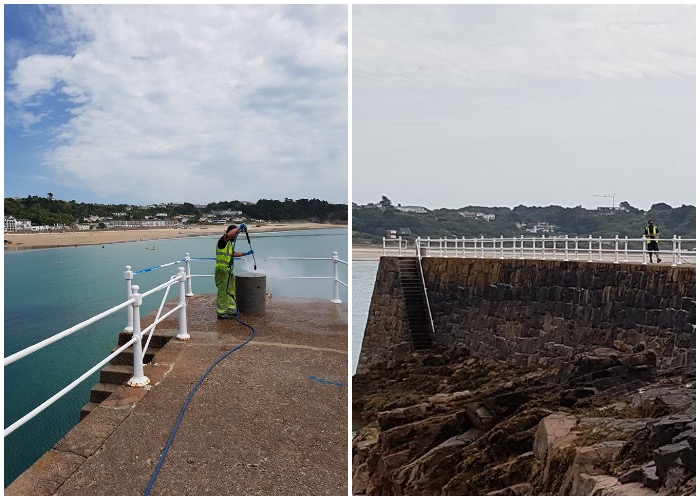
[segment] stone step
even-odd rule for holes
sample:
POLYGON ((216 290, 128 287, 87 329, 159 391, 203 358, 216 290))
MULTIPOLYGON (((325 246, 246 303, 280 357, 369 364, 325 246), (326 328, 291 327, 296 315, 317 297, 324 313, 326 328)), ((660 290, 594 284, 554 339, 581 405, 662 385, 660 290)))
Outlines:
MULTIPOLYGON (((160 332, 156 329, 156 332, 152 336, 149 346, 149 350, 152 347, 156 348, 160 348, 164 346, 167 342, 173 338, 173 333, 169 333, 171 334, 160 332)), ((119 333, 118 344, 120 346, 126 344, 132 337, 132 333, 123 331, 119 333)), ((142 338, 142 345, 145 345, 147 339, 147 335, 142 338)))
MULTIPOLYGON (((116 365, 133 366, 133 345, 127 348, 109 362, 111 363, 109 364, 116 365)), ((143 363, 146 364, 150 363, 155 355, 160 349, 160 347, 155 347, 150 344, 147 350, 143 359, 143 363)), ((121 346, 116 346, 112 349, 112 353, 114 353, 121 346)))
POLYGON ((80 413, 80 420, 82 421, 86 416, 90 414, 90 412, 99 407, 99 404, 94 402, 89 402, 81 408, 80 413))
POLYGON ((120 384, 98 383, 92 388, 90 396, 90 402, 98 404, 106 399, 115 391, 121 386, 120 384))
POLYGON ((120 385, 128 381, 133 375, 133 367, 125 365, 105 365, 100 372, 100 382, 107 384, 115 384, 120 385))

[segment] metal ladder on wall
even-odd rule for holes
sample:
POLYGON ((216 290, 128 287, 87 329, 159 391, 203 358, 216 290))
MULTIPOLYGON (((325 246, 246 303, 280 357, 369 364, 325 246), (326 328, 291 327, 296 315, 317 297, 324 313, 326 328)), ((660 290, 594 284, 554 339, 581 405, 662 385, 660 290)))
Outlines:
POLYGON ((416 350, 428 349, 432 348, 434 344, 427 306, 425 302, 425 295, 417 259, 414 257, 398 257, 399 276, 402 289, 402 293, 406 310, 409 330, 413 344, 416 350))

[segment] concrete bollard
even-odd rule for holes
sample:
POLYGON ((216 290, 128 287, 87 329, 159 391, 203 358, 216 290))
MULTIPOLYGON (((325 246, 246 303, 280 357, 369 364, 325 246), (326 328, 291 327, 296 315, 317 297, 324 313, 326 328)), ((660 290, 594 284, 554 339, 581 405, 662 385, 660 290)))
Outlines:
POLYGON ((239 310, 241 314, 248 315, 264 315, 265 313, 267 295, 266 294, 266 275, 258 272, 241 272, 235 274, 236 296, 239 310))

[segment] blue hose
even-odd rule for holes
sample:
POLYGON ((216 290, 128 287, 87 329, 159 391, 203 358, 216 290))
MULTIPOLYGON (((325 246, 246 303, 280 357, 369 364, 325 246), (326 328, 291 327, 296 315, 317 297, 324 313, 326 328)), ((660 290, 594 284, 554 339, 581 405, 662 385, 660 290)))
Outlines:
POLYGON ((207 369, 193 388, 187 398, 182 408, 177 420, 162 454, 145 492, 143 496, 148 496, 163 463, 166 455, 173 440, 189 403, 192 397, 205 378, 217 364, 231 354, 244 346, 254 338, 256 334, 255 328, 239 319, 238 311, 235 319, 241 324, 251 329, 252 333, 250 337, 242 343, 236 346, 224 354, 207 369))

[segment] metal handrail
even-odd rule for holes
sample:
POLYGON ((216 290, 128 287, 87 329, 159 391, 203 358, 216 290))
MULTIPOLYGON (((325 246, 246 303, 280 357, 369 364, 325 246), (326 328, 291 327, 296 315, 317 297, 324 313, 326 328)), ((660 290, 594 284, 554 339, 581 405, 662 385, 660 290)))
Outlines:
POLYGON ((138 293, 139 288, 136 284, 131 286, 130 293, 128 300, 96 315, 74 326, 9 356, 3 359, 4 367, 9 365, 62 339, 93 324, 98 321, 125 308, 132 310, 132 318, 139 318, 134 324, 132 338, 75 380, 31 411, 4 429, 4 438, 39 414, 129 347, 133 345, 134 372, 127 384, 133 386, 144 386, 151 382, 143 373, 143 360, 146 348, 142 349, 141 342, 144 333, 150 329, 152 333, 157 323, 176 311, 180 311, 180 321, 178 338, 189 338, 186 329, 185 302, 185 273, 184 268, 178 268, 178 274, 166 282, 142 294, 138 293), (167 288, 163 302, 167 296, 170 286, 176 282, 180 283, 180 304, 161 318, 159 318, 145 330, 141 332, 139 310, 143 297, 167 288))
MULTIPOLYGON (((649 253, 645 237, 637 238, 607 238, 588 236, 588 238, 561 236, 521 237, 480 238, 416 238, 416 252, 425 251, 425 256, 491 258, 517 258, 522 260, 528 258, 548 260, 565 260, 610 261, 614 263, 627 262, 649 263, 649 253)), ((694 246, 689 250, 683 248, 683 244, 695 244, 697 239, 683 239, 676 235, 666 239, 656 238, 661 243, 671 243, 671 250, 662 250, 658 253, 669 259, 673 268, 683 264, 695 265, 696 253, 694 246)))
POLYGON ((432 333, 435 333, 434 323, 433 319, 429 300, 422 267, 421 254, 418 247, 419 243, 417 239, 415 243, 416 247, 416 252, 418 261, 422 284, 426 303, 428 310, 432 333))

